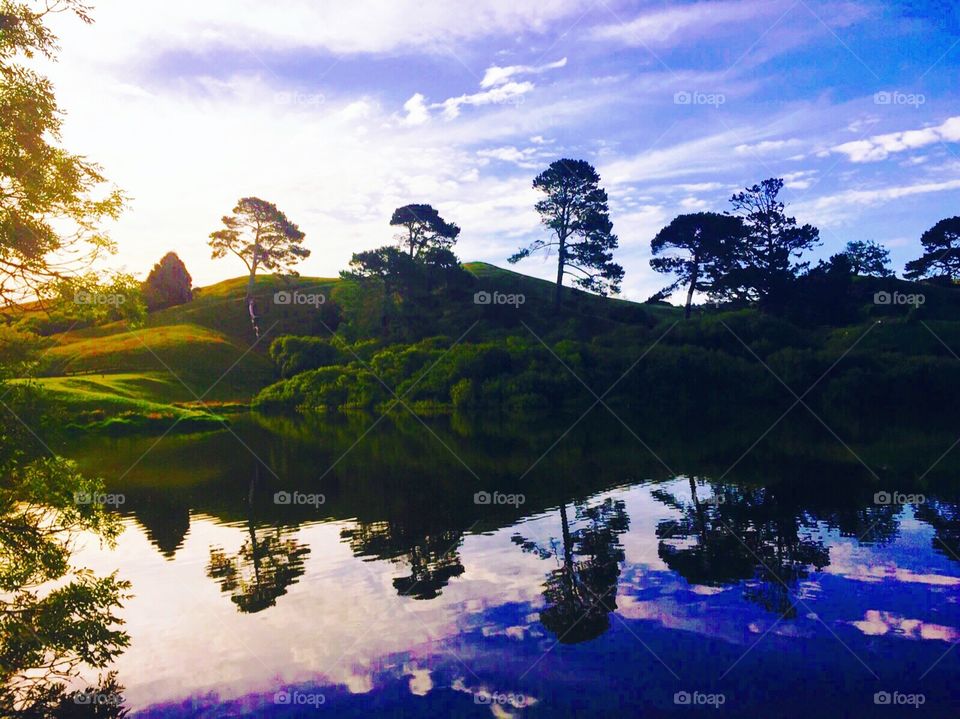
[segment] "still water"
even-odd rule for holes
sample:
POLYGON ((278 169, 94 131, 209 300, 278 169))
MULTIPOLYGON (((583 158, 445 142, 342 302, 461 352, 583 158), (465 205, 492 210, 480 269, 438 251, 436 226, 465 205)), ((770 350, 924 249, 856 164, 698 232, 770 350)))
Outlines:
POLYGON ((923 475, 951 439, 932 435, 900 452, 882 440, 847 450, 831 437, 784 428, 744 455, 759 434, 738 427, 716 438, 652 427, 641 441, 609 418, 594 416, 566 435, 563 422, 496 423, 480 426, 461 420, 301 420, 241 418, 227 431, 202 435, 90 440, 67 451, 119 495, 126 528, 114 549, 81 540, 75 562, 131 580, 133 596, 120 612, 132 643, 114 664, 134 717, 321 716, 455 717, 564 716, 957 716, 960 711, 960 558, 960 505, 948 462, 923 475))

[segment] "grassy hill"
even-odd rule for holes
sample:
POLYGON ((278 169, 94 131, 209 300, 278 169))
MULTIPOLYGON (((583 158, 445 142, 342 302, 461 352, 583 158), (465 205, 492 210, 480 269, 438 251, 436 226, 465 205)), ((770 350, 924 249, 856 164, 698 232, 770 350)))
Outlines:
MULTIPOLYGON (((51 336, 52 344, 44 356, 44 369, 36 381, 39 387, 85 421, 105 422, 113 418, 151 417, 158 422, 173 418, 192 421, 207 408, 217 409, 228 403, 246 403, 262 388, 277 378, 274 367, 266 353, 272 339, 287 334, 329 337, 337 325, 336 298, 344 283, 338 278, 284 278, 265 276, 257 278, 255 293, 261 318, 262 339, 256 340, 244 307, 247 278, 235 278, 196 290, 193 302, 149 314, 143 326, 134 329, 121 322, 64 332, 51 336), (323 294, 328 301, 318 306, 275 304, 274 293, 282 291, 323 294)), ((536 314, 550 311, 554 286, 549 282, 479 262, 464 265, 477 279, 477 289, 526 295, 525 310, 536 314)), ((678 316, 678 309, 663 305, 648 305, 576 293, 575 312, 587 318, 609 319, 620 313, 642 313, 655 320, 678 316)))

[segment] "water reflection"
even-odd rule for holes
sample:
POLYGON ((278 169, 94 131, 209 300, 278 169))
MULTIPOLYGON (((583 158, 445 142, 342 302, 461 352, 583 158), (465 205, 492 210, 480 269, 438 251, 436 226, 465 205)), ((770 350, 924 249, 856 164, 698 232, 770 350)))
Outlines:
MULTIPOLYGON (((746 715, 796 692, 805 670, 844 677, 845 684, 811 700, 855 703, 876 691, 858 656, 882 677, 920 676, 960 633, 957 505, 946 489, 925 488, 929 501, 913 508, 872 503, 877 485, 828 453, 798 460, 793 445, 764 449, 765 477, 748 468, 716 482, 728 466, 717 439, 662 450, 683 477, 668 477, 656 460, 596 421, 589 442, 560 443, 521 485, 517 480, 562 431, 495 427, 489 435, 474 426, 431 424, 449 450, 428 433, 384 422, 355 451, 342 456, 366 426, 285 426, 278 434, 237 423, 242 438, 280 475, 256 474, 229 434, 177 439, 147 455, 126 480, 128 520, 138 523, 126 550, 143 595, 129 615, 133 647, 119 662, 120 674, 143 716, 188 716, 221 704, 237 715, 280 715, 272 695, 281 687, 322 693, 338 717, 394 712, 406 716, 490 714, 489 708, 472 703, 482 688, 537 698, 537 710, 549 716, 572 716, 589 708, 671 711, 672 675, 715 681, 733 665, 726 690, 742 702, 736 711, 746 715), (474 504, 474 492, 492 488, 526 495, 521 507, 474 504), (273 504, 274 491, 324 493, 321 507, 273 504), (165 659, 165 676, 147 679, 158 652, 165 659), (179 615, 167 605, 189 600, 190 614, 179 615), (192 657, 207 650, 211 659, 201 668, 192 657), (766 696, 750 687, 763 676, 766 696)), ((89 462, 133 462, 145 449, 135 440, 122 440, 89 462)), ((960 670, 958 659, 948 654, 935 668, 947 678, 960 670)))
POLYGON ((223 592, 227 593, 240 612, 255 613, 271 607, 304 572, 304 561, 311 550, 296 539, 294 528, 276 526, 257 527, 255 517, 255 498, 260 470, 258 465, 250 482, 247 503, 247 535, 238 551, 234 553, 228 553, 221 547, 211 547, 207 575, 218 582, 223 592))
POLYGON ((624 552, 618 537, 630 528, 624 502, 608 500, 592 506, 586 503, 575 505, 575 521, 585 525, 571 530, 566 504, 561 504, 559 511, 561 522, 561 541, 552 540, 547 547, 516 534, 511 539, 525 551, 533 552, 542 558, 555 560, 559 566, 547 576, 543 593, 547 606, 539 615, 540 622, 555 635, 560 643, 574 644, 596 638, 610 627, 610 614, 615 611, 620 565, 624 558, 624 552))

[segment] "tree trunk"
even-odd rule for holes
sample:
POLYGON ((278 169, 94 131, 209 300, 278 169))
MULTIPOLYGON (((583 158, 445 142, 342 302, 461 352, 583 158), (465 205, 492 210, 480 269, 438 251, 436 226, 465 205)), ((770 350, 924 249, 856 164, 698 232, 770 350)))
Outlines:
POLYGON ((561 312, 562 302, 562 287, 565 264, 565 241, 562 236, 560 240, 558 260, 558 267, 554 300, 554 310, 557 315, 561 312))
POLYGON ((256 272, 256 267, 254 266, 249 276, 245 300, 251 324, 257 339, 260 337, 260 331, 258 319, 256 311, 256 305, 254 296, 256 272))
POLYGON ((685 319, 689 319, 691 315, 691 308, 692 300, 698 277, 698 260, 696 256, 694 258, 694 265, 689 289, 687 295, 685 306, 685 319))

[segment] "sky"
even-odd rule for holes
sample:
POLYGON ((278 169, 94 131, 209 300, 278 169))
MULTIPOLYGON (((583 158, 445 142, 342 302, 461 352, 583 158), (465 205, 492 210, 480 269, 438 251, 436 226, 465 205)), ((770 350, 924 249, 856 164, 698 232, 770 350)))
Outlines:
MULTIPOLYGON (((441 0, 262 1, 250 0, 95 0, 91 27, 63 14, 52 21, 62 47, 58 63, 45 66, 65 113, 65 147, 100 163, 109 179, 131 197, 128 209, 109 229, 120 250, 108 265, 143 277, 163 253, 177 251, 199 286, 244 274, 237 258, 211 260, 207 239, 240 197, 254 195, 273 202, 302 228, 312 255, 298 267, 302 275, 336 276, 354 253, 392 242, 392 209, 408 203, 429 203, 463 229, 455 249, 462 260, 506 265, 506 257, 545 232, 534 209, 533 177, 557 158, 584 159, 594 164, 610 197, 611 217, 621 245, 615 256, 626 270, 622 296, 642 301, 669 282, 649 268, 650 241, 676 214, 727 210, 732 192, 768 177, 783 177, 789 213, 820 228, 822 244, 809 258, 827 258, 850 240, 875 240, 889 248, 896 271, 920 253, 919 235, 938 220, 956 214, 960 191, 960 10, 954 0, 700 0, 668 3, 639 0, 473 0, 466 4, 441 0)), ((536 255, 514 269, 545 278, 555 276, 555 258, 536 255)))

